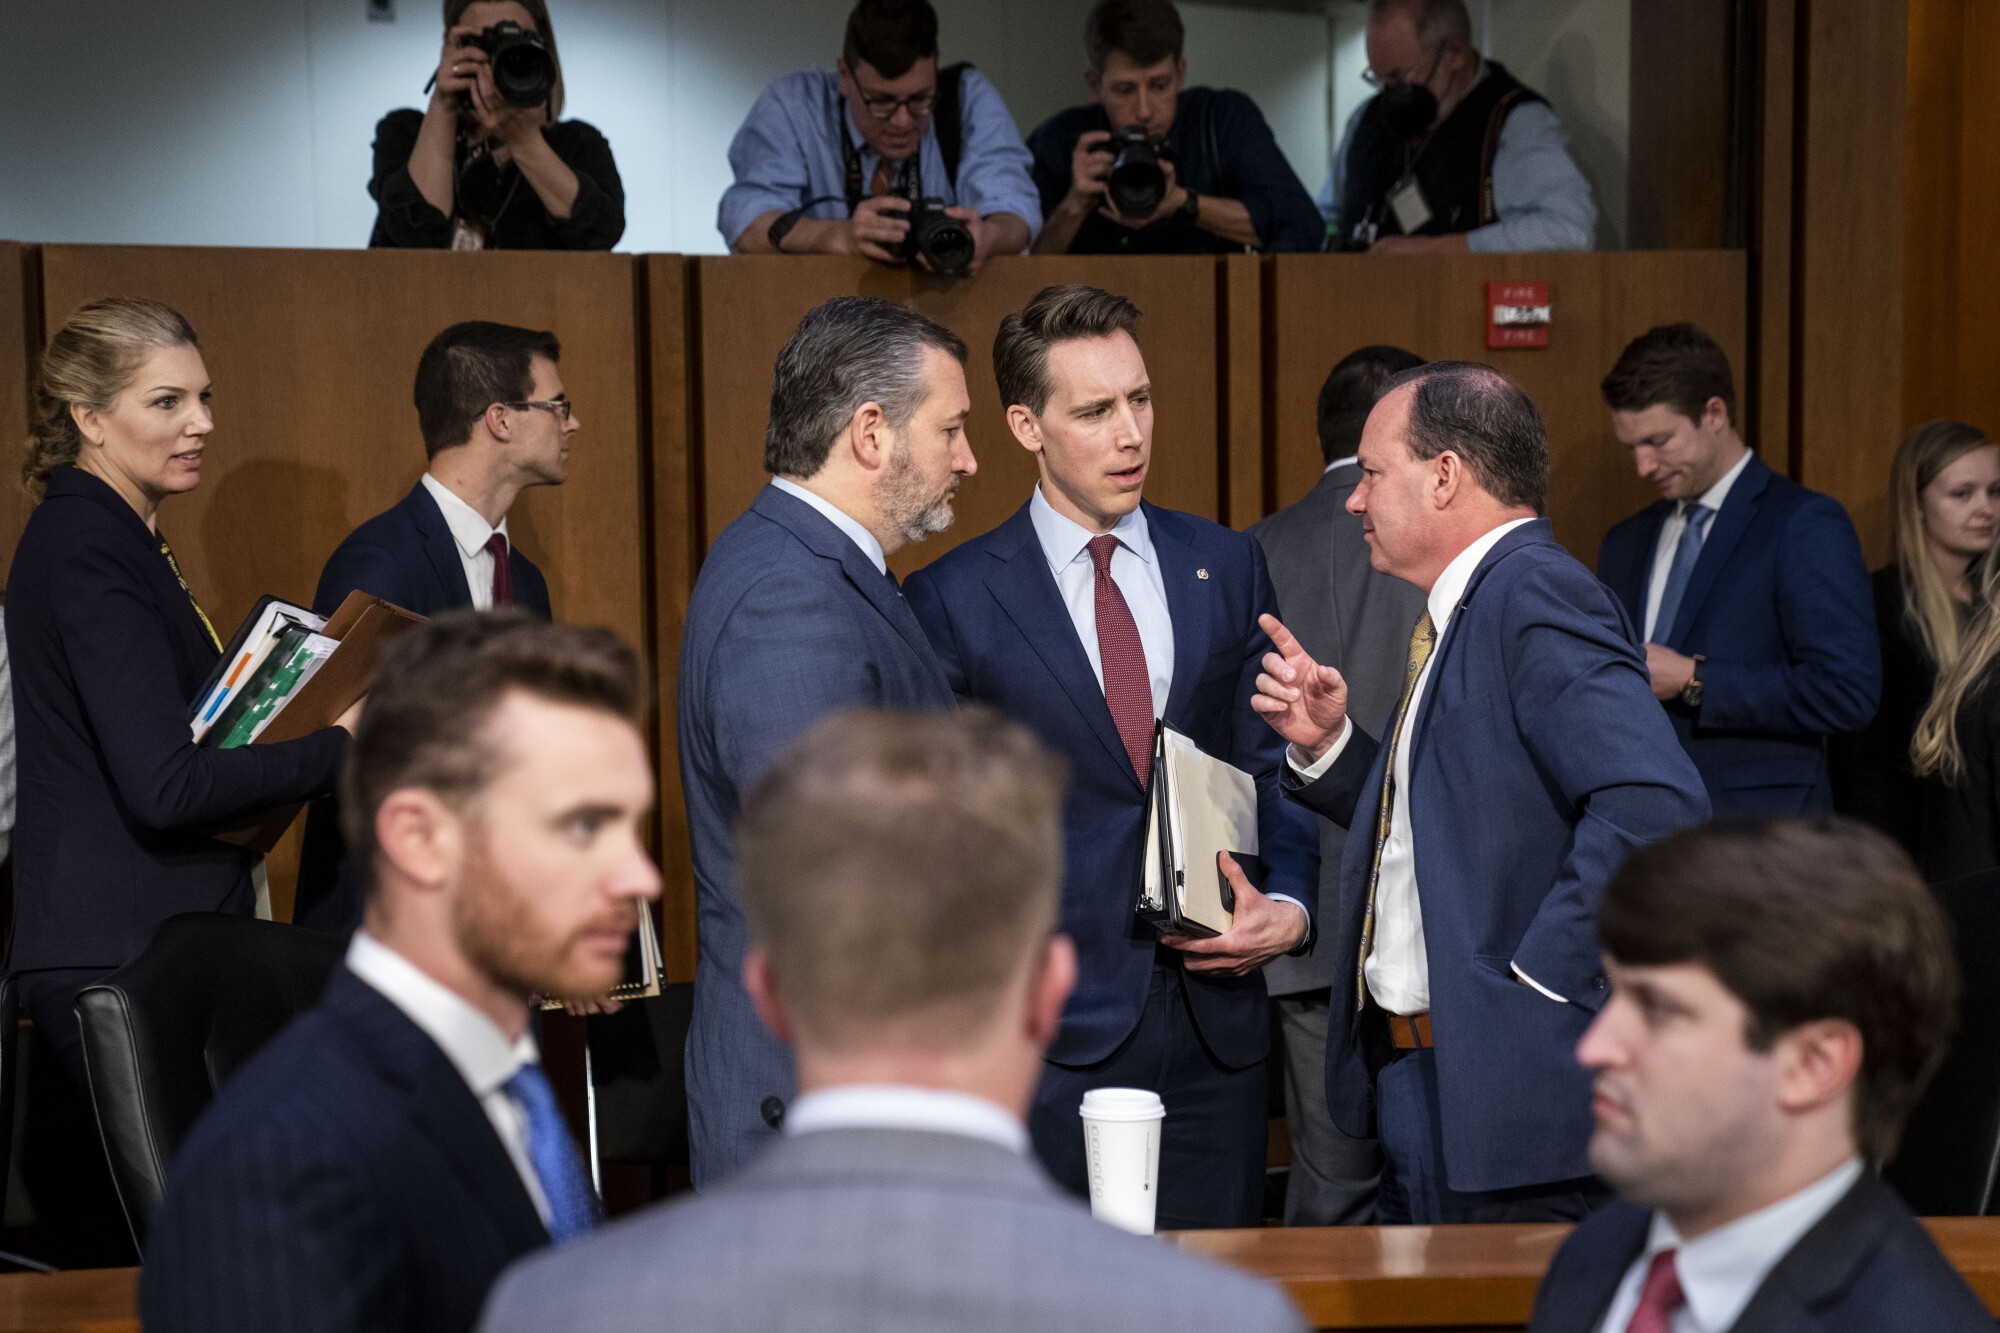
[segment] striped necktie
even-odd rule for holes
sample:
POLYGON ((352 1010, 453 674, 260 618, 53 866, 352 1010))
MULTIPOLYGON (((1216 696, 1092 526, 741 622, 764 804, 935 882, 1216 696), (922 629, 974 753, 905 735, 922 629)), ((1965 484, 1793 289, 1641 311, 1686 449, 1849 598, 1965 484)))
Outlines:
POLYGON ((1366 1002, 1365 964, 1372 949, 1377 891, 1384 848, 1391 829, 1396 795, 1395 764, 1405 720, 1410 707, 1416 684, 1435 647, 1437 636, 1431 614, 1426 610, 1414 628, 1410 642, 1405 683, 1389 735, 1388 748, 1356 968, 1356 1015, 1360 1013, 1366 1002))

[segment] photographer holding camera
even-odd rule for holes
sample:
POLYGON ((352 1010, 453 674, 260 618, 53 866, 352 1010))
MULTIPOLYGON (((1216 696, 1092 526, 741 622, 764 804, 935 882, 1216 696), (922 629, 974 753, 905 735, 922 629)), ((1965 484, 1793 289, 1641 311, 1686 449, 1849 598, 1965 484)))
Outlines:
POLYGON ((1039 126, 1027 139, 1046 220, 1035 253, 1203 253, 1241 250, 1318 251, 1326 231, 1313 201, 1283 156, 1254 101, 1238 91, 1185 86, 1184 29, 1171 0, 1099 0, 1086 20, 1087 85, 1095 102, 1060 112, 1039 126))
POLYGON ((610 147, 600 132, 586 122, 557 120, 563 105, 563 81, 545 0, 444 0, 445 39, 426 111, 396 110, 377 125, 370 192, 379 209, 369 246, 397 248, 609 250, 624 230, 624 195, 610 147))
POLYGON ((915 263, 936 273, 965 274, 977 271, 988 256, 1025 251, 1041 221, 1027 150, 1000 95, 978 71, 966 63, 938 69, 937 17, 928 0, 860 0, 850 15, 837 71, 802 71, 767 86, 731 143, 728 156, 736 178, 719 203, 718 228, 735 253, 857 253, 886 264, 915 263))

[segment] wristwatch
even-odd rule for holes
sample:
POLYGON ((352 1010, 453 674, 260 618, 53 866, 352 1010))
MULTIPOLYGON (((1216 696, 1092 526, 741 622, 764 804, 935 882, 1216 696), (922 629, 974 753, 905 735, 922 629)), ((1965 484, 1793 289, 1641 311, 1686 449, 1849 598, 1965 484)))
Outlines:
POLYGON ((1184 202, 1176 212, 1176 219, 1190 226, 1198 226, 1198 205, 1199 197, 1194 191, 1184 189, 1184 202))
POLYGON ((1706 658, 1700 654, 1693 654, 1694 666, 1690 681, 1682 688, 1678 696, 1679 702, 1688 707, 1698 709, 1701 701, 1703 684, 1700 678, 1701 665, 1706 658))

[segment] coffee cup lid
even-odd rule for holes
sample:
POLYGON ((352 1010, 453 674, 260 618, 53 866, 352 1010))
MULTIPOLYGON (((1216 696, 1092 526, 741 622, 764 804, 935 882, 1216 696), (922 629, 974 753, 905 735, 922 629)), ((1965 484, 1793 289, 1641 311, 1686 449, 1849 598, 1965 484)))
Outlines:
POLYGON ((1115 1121, 1143 1121, 1164 1118, 1164 1105, 1158 1094, 1149 1090, 1129 1088, 1099 1088, 1085 1092, 1079 1113, 1086 1118, 1115 1121))

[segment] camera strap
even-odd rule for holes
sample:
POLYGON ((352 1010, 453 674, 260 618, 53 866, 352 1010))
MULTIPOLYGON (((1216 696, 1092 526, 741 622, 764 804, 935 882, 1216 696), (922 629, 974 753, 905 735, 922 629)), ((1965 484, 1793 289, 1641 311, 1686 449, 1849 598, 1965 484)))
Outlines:
MULTIPOLYGON (((960 62, 941 71, 932 122, 938 141, 947 179, 955 193, 958 170, 963 150, 962 84, 965 71, 973 67, 967 62, 960 62)), ((868 193, 863 177, 860 153, 847 130, 844 116, 839 127, 843 152, 845 196, 850 215, 868 193)), ((906 159, 890 191, 897 196, 914 199, 923 197, 920 142, 918 149, 906 159)))

